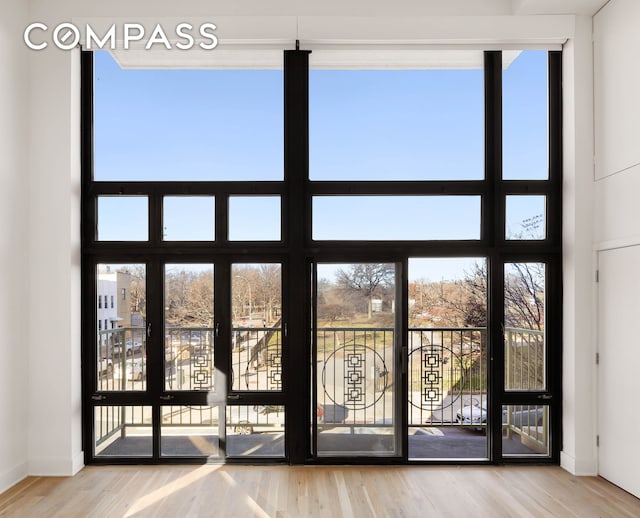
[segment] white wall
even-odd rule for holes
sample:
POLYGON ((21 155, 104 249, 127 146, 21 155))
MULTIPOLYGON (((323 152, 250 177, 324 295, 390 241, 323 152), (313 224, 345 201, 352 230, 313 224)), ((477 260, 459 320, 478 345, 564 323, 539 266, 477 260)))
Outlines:
POLYGON ((79 51, 65 52, 53 48, 30 53, 30 103, 31 107, 30 130, 30 173, 29 190, 30 208, 29 245, 30 269, 29 314, 35 316, 30 323, 34 331, 30 341, 29 356, 30 381, 29 388, 29 474, 66 475, 75 473, 82 465, 80 367, 80 245, 79 64, 79 51), (55 296, 55 304, 50 303, 55 296))
POLYGON ((563 168, 563 421, 563 445, 560 465, 575 475, 594 475, 597 471, 595 416, 595 342, 591 324, 594 320, 594 273, 592 243, 593 213, 593 124, 592 17, 582 16, 576 18, 575 35, 564 47, 563 60, 563 89, 564 93, 563 116, 563 137, 564 141, 563 168))
MULTIPOLYGON (((640 240, 640 69, 638 58, 640 51, 640 3, 636 0, 611 0, 594 18, 595 189, 595 216, 594 235, 595 249, 603 254, 602 260, 605 267, 619 257, 637 257, 640 240)), ((604 385, 599 388, 601 401, 607 405, 601 409, 601 418, 599 422, 601 474, 640 497, 637 464, 640 460, 640 448, 636 439, 628 444, 629 433, 622 419, 615 427, 602 420, 608 415, 625 415, 629 408, 636 408, 635 395, 640 389, 640 379, 637 375, 625 378, 626 389, 612 395, 604 385)), ((599 339, 598 347, 601 354, 600 381, 611 378, 605 377, 624 372, 625 362, 637 362, 635 358, 629 358, 629 350, 640 354, 640 345, 632 329, 619 327, 619 315, 628 315, 627 324, 633 325, 633 316, 637 316, 637 311, 629 313, 629 302, 622 297, 611 296, 609 283, 614 281, 616 271, 603 270, 600 282, 601 300, 607 300, 607 307, 600 307, 598 315, 599 339)), ((639 263, 627 260, 624 267, 628 274, 627 285, 636 309, 639 286, 634 285, 633 279, 638 279, 639 263)))
POLYGON ((593 398, 589 390, 594 382, 587 363, 592 344, 585 325, 591 322, 591 250, 590 241, 591 168, 590 18, 574 18, 513 17, 511 0, 482 1, 482 24, 468 16, 481 13, 477 0, 428 1, 406 0, 402 2, 279 0, 273 2, 222 0, 213 4, 208 0, 163 1, 31 0, 4 0, 0 26, 0 43, 11 41, 0 48, 3 73, 0 77, 0 162, 3 166, 2 181, 14 189, 0 191, 0 222, 2 259, 11 251, 1 270, 0 323, 21 324, 0 345, 3 355, 16 355, 14 362, 0 361, 0 414, 9 424, 0 428, 11 435, 0 442, 0 486, 19 479, 27 470, 33 474, 73 474, 82 464, 81 432, 80 341, 79 156, 78 53, 50 49, 38 52, 23 50, 20 32, 28 20, 55 24, 60 21, 88 17, 157 17, 264 15, 327 17, 306 20, 308 32, 317 39, 330 34, 359 34, 348 27, 366 24, 365 12, 379 26, 391 16, 441 16, 422 26, 414 19, 412 37, 423 29, 422 40, 475 43, 492 38, 505 42, 515 39, 516 32, 538 42, 569 38, 564 62, 566 135, 565 230, 565 403, 563 465, 576 473, 593 473, 593 398), (27 338, 28 352, 11 349, 13 343, 25 343, 24 329, 32 329, 27 338), (28 181, 25 167, 27 139, 29 143, 28 181), (23 115, 28 114, 28 129, 24 122, 23 115), (29 60, 28 71, 21 59, 29 60))
POLYGON ((21 40, 21 29, 28 18, 27 3, 20 0, 6 0, 0 8, 0 331, 0 492, 27 475, 27 442, 26 438, 29 376, 28 360, 29 328, 27 297, 29 286, 28 251, 27 247, 29 215, 27 131, 29 109, 26 92, 28 88, 28 54, 21 40))

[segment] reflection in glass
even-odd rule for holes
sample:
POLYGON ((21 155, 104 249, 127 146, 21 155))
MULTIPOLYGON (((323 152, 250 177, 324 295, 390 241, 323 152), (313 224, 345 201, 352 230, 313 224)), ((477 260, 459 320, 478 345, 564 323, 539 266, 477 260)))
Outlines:
POLYGON ((487 365, 488 361, 487 320, 487 264, 485 258, 409 258, 409 320, 408 377, 409 459, 451 458, 484 459, 488 458, 487 439, 487 365))
POLYGON ((226 438, 227 456, 268 457, 284 457, 284 434, 285 412, 283 406, 269 405, 227 405, 226 410, 226 438))
POLYGON ((219 440, 219 427, 220 411, 219 407, 199 406, 161 406, 161 455, 177 457, 220 457, 219 440))
POLYGON ((135 457, 152 455, 152 409, 148 406, 95 406, 94 411, 94 452, 96 457, 135 457))
POLYGON ((314 240, 448 240, 463 239, 476 240, 480 238, 480 196, 313 196, 312 235, 314 240))
POLYGON ((546 233, 546 200, 545 196, 510 195, 512 196, 506 196, 506 221, 505 238, 509 240, 538 240, 545 239, 546 233))
POLYGON ((546 348, 545 339, 545 263, 506 263, 504 271, 505 320, 504 338, 505 342, 505 390, 544 390, 546 386, 545 359, 546 348))
POLYGON ((310 175, 312 180, 477 180, 484 178, 484 106, 482 57, 479 52, 474 63, 461 64, 459 52, 439 51, 434 69, 424 70, 312 70, 309 75, 309 89, 310 175))
POLYGON ((548 76, 547 51, 539 50, 526 50, 520 52, 515 59, 511 61, 512 56, 508 53, 503 54, 503 62, 508 55, 510 61, 503 73, 503 179, 544 180, 548 178, 548 76))
POLYGON ((212 264, 166 264, 165 268, 164 285, 165 351, 165 390, 211 390, 214 386, 214 340, 213 333, 214 311, 214 281, 212 264))
POLYGON ((144 196, 101 196, 97 198, 98 206, 98 214, 97 237, 98 241, 148 241, 148 199, 144 196))
POLYGON ((163 202, 163 240, 168 241, 213 241, 215 237, 215 197, 209 196, 165 196, 163 202))
POLYGON ((229 241, 281 241, 281 201, 279 196, 229 196, 229 241))
POLYGON ((232 310, 232 389, 238 391, 282 391, 282 325, 281 321, 282 299, 281 264, 265 263, 263 264, 232 264, 231 306, 232 310))
POLYGON ((550 449, 549 405, 504 405, 502 409, 502 451, 504 456, 549 456, 550 449))
POLYGON ((251 70, 121 69, 107 51, 96 51, 94 61, 94 86, 95 180, 102 181, 248 181, 283 180, 283 70, 251 70))
POLYGON ((98 264, 96 270, 97 307, 96 312, 97 327, 96 372, 96 390, 101 391, 127 391, 146 390, 146 313, 147 309, 146 292, 146 266, 142 264, 98 264))
POLYGON ((357 263, 353 264, 317 264, 317 286, 316 355, 317 383, 316 387, 317 451, 319 456, 349 455, 354 456, 391 456, 397 454, 397 441, 394 398, 395 360, 395 288, 396 278, 395 265, 387 263, 357 263))

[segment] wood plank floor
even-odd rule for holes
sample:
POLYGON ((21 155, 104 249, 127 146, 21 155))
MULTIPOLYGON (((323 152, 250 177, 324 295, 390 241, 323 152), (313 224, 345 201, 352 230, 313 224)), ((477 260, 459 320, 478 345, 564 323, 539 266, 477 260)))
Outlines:
POLYGON ((574 477, 558 467, 353 467, 223 466, 87 467, 73 478, 29 477, 0 496, 0 516, 51 517, 100 517, 152 516, 165 517, 207 516, 224 517, 411 517, 440 516, 463 517, 640 517, 640 500, 598 477, 574 477))

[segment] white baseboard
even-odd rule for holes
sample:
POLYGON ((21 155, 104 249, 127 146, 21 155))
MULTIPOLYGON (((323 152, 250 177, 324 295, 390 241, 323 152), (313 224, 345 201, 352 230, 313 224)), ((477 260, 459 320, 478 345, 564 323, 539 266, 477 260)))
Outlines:
POLYGON ((560 463, 561 467, 573 475, 578 476, 597 476, 598 472, 597 465, 597 461, 594 459, 586 459, 579 460, 563 451, 560 453, 560 463))
POLYGON ((84 466, 84 453, 85 452, 81 451, 75 455, 72 462, 72 475, 74 475, 78 473, 84 466))
POLYGON ((28 462, 23 462, 4 472, 0 474, 0 493, 2 493, 21 481, 28 476, 28 462))
POLYGON ((83 466, 83 453, 81 451, 72 458, 66 457, 55 457, 31 459, 29 462, 29 475, 38 476, 74 476, 83 466))

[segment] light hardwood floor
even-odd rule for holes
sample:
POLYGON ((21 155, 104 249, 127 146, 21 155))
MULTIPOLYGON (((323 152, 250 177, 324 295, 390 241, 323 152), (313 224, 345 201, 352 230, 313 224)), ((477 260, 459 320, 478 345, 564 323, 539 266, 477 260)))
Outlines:
POLYGON ((557 467, 348 467, 226 466, 87 467, 73 478, 29 477, 0 496, 0 516, 51 517, 113 517, 136 516, 183 517, 189 516, 242 517, 393 517, 443 516, 460 517, 640 517, 640 500, 598 477, 574 477, 557 467))

